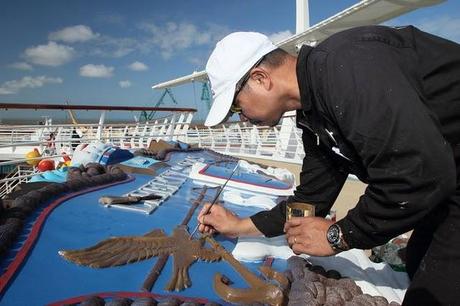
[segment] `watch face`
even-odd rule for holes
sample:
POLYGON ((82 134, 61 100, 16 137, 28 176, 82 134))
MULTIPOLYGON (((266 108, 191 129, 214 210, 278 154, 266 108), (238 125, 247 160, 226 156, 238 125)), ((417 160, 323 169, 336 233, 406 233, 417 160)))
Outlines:
POLYGON ((340 230, 338 226, 339 225, 334 224, 330 226, 327 232, 327 239, 330 244, 337 244, 340 239, 340 230))

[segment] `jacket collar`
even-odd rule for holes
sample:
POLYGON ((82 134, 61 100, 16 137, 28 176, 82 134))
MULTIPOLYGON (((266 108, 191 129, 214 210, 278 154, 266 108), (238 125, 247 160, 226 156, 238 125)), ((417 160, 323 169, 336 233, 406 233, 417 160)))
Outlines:
POLYGON ((314 49, 312 47, 305 45, 301 47, 297 60, 296 71, 302 106, 302 110, 306 112, 310 111, 311 107, 311 91, 309 87, 310 83, 308 79, 307 67, 307 63, 310 52, 314 49))

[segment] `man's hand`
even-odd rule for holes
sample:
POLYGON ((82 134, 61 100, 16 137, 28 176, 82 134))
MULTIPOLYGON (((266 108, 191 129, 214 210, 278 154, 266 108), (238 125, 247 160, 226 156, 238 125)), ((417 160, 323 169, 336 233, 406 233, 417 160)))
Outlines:
POLYGON ((200 222, 199 231, 203 233, 215 233, 216 231, 226 236, 233 238, 237 237, 239 235, 236 231, 237 225, 240 220, 234 213, 217 204, 212 205, 212 208, 210 203, 206 203, 203 207, 198 216, 198 221, 200 222))
POLYGON ((298 255, 302 253, 315 256, 327 256, 334 255, 336 252, 332 249, 327 240, 326 234, 328 229, 334 222, 320 217, 294 217, 285 223, 284 231, 285 231, 287 240, 294 253, 298 255))
POLYGON ((206 203, 200 212, 197 219, 200 224, 198 230, 203 233, 213 233, 217 232, 231 238, 235 238, 241 236, 249 236, 262 235, 254 225, 250 218, 244 218, 242 219, 232 212, 217 204, 212 205, 211 209, 209 211, 210 203, 206 203))

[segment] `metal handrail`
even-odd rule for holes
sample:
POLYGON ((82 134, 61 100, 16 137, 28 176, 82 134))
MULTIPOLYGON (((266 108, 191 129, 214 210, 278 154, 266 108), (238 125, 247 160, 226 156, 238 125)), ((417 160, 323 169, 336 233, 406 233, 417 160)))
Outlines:
MULTIPOLYGON (((192 119, 194 110, 183 108, 178 109, 162 108, 162 110, 172 111, 171 115, 155 119, 150 122, 140 123, 114 123, 108 124, 100 119, 99 123, 81 124, 52 124, 48 120, 45 125, 0 125, 0 155, 8 161, 0 162, 0 166, 13 165, 19 165, 26 161, 48 159, 56 160, 62 158, 61 152, 65 152, 68 156, 72 156, 75 144, 97 142, 112 143, 123 148, 143 148, 149 145, 150 141, 162 139, 167 140, 179 140, 184 141, 192 119), (27 152, 32 151, 36 146, 42 152, 42 156, 34 158, 24 158, 27 152), (78 130, 79 138, 72 136, 78 130)), ((31 172, 18 171, 13 175, 0 181, 0 193, 2 197, 9 192, 20 182, 28 180, 37 173, 31 172)), ((123 107, 133 109, 133 107, 123 107)), ((47 105, 47 107, 56 107, 47 105)))
POLYGON ((6 195, 12 192, 16 186, 22 182, 26 181, 37 173, 34 169, 30 170, 30 168, 25 169, 21 169, 24 167, 20 165, 18 165, 15 170, 15 171, 10 172, 10 173, 6 178, 2 180, 2 184, 0 186, 0 198, 2 198, 6 195))
MULTIPOLYGON (((55 132, 56 137, 52 142, 55 149, 49 151, 47 155, 35 159, 61 158, 63 156, 53 152, 59 152, 65 149, 70 157, 76 143, 88 143, 96 141, 101 141, 107 143, 112 143, 123 148, 143 148, 148 146, 150 141, 155 139, 178 140, 204 148, 208 148, 224 154, 235 155, 241 157, 252 157, 282 161, 301 165, 304 154, 301 133, 295 126, 295 116, 285 116, 282 120, 288 120, 287 124, 278 125, 273 127, 263 126, 255 126, 247 122, 231 122, 212 128, 196 125, 190 128, 191 116, 185 121, 183 117, 171 116, 153 122, 128 124, 105 124, 98 138, 97 130, 102 126, 98 124, 77 124, 25 125, 7 131, 12 126, 0 126, 0 151, 12 147, 17 149, 22 147, 22 152, 27 149, 32 149, 35 145, 45 149, 50 142, 49 137, 51 131, 55 132), (82 134, 80 138, 72 138, 72 131, 77 128, 82 134)), ((18 164, 31 159, 19 158, 13 161, 0 162, 0 165, 18 164)), ((35 174, 26 174, 20 178, 25 179, 35 174)))
POLYGON ((197 143, 200 147, 212 149, 221 153, 246 157, 254 157, 264 159, 273 159, 298 164, 302 164, 304 153, 301 135, 302 131, 295 127, 295 116, 285 116, 283 120, 291 120, 290 125, 278 125, 274 127, 262 126, 255 126, 246 122, 232 122, 223 124, 214 128, 209 128, 196 126, 188 131, 186 139, 188 143, 197 143))

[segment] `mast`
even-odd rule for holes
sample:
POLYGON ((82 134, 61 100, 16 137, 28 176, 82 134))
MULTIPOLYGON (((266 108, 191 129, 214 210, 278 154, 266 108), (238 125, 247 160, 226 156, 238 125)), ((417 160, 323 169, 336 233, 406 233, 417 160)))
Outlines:
POLYGON ((296 0, 296 34, 299 34, 306 31, 310 26, 309 13, 309 4, 308 0, 296 0))
MULTIPOLYGON (((285 117, 281 119, 280 135, 282 135, 278 140, 278 147, 281 149, 279 153, 284 158, 288 149, 290 141, 295 141, 295 136, 296 122, 295 118, 296 112, 294 111, 289 111, 284 114, 285 117)), ((309 12, 309 4, 308 0, 296 0, 296 35, 304 32, 310 27, 309 12)), ((301 49, 301 44, 297 44, 296 47, 297 52, 301 49)))

